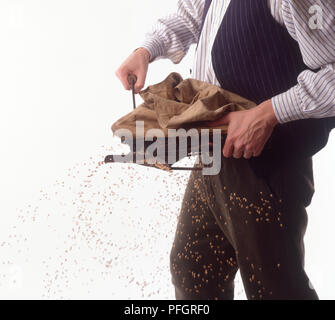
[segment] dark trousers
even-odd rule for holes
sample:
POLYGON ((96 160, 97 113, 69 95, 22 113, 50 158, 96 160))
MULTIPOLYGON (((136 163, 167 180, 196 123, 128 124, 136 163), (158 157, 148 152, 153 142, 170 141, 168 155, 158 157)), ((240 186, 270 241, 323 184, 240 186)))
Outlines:
POLYGON ((217 176, 204 176, 198 171, 192 171, 185 193, 170 258, 172 281, 175 287, 176 299, 194 300, 207 299, 234 299, 234 277, 239 268, 248 299, 319 299, 304 270, 304 246, 303 239, 307 224, 307 214, 305 208, 309 203, 314 191, 311 179, 311 159, 295 164, 274 164, 268 165, 260 159, 252 160, 238 159, 222 159, 222 171, 217 176))

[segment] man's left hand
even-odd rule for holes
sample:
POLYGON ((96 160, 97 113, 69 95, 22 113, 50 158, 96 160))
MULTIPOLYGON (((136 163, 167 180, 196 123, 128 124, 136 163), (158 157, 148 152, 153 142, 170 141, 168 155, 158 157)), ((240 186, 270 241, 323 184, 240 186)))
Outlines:
POLYGON ((239 158, 243 157, 247 159, 259 156, 272 133, 274 128, 279 123, 274 112, 271 100, 267 100, 253 109, 229 113, 219 120, 207 123, 209 126, 228 125, 228 129, 226 141, 223 150, 223 155, 228 158, 230 157, 239 158))

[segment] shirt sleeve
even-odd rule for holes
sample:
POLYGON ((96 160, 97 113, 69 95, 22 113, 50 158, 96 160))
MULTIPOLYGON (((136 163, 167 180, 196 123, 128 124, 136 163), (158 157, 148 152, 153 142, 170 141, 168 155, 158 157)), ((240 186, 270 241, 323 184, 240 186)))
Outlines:
POLYGON ((179 0, 177 6, 177 12, 163 18, 159 19, 151 31, 147 33, 143 42, 139 43, 138 47, 144 47, 150 52, 150 62, 163 58, 168 58, 174 63, 179 63, 186 54, 191 44, 196 43, 199 39, 205 0, 179 0))
POLYGON ((307 0, 303 1, 287 0, 282 0, 282 12, 284 23, 290 34, 298 42, 305 64, 313 70, 305 70, 298 76, 297 85, 291 88, 287 91, 272 98, 273 107, 277 118, 280 123, 309 118, 323 118, 335 116, 335 1, 331 0, 307 0))

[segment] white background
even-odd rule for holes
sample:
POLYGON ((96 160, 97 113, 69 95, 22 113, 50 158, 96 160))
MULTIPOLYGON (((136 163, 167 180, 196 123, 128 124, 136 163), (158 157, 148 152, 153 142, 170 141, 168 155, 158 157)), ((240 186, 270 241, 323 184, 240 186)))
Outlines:
MULTIPOLYGON (((96 169, 96 165, 111 148, 117 148, 117 142, 113 140, 110 128, 111 124, 132 109, 130 93, 124 91, 114 74, 120 63, 133 51, 157 18, 174 9, 177 0, 112 1, 108 0, 0 0, 0 141, 1 145, 0 186, 1 190, 0 213, 0 298, 99 298, 162 299, 174 297, 168 269, 168 254, 173 238, 177 215, 187 176, 183 173, 171 176, 153 169, 125 168, 118 166, 103 166, 96 169)), ((333 247, 335 218, 333 214, 335 142, 333 136, 326 149, 315 157, 315 179, 316 191, 313 203, 309 208, 309 224, 306 236, 306 270, 321 299, 335 298, 332 288, 335 284, 333 247)), ((162 80, 172 71, 180 72, 184 77, 189 77, 194 47, 180 65, 174 65, 168 61, 158 61, 150 66, 146 84, 152 84, 162 80)), ((244 298, 240 281, 237 286, 237 298, 244 298)))

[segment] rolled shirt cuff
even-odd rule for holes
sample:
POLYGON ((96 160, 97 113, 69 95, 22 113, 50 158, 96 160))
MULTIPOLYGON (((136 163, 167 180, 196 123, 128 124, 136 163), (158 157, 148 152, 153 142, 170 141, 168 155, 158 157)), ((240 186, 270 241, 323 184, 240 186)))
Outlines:
POLYGON ((306 118, 305 114, 302 112, 302 108, 300 99, 297 90, 297 85, 287 91, 272 98, 272 103, 275 114, 279 123, 285 123, 306 118))
POLYGON ((165 49, 160 40, 156 37, 148 37, 138 44, 137 48, 141 48, 140 47, 147 49, 150 54, 150 58, 149 62, 152 62, 158 59, 164 55, 165 49))

